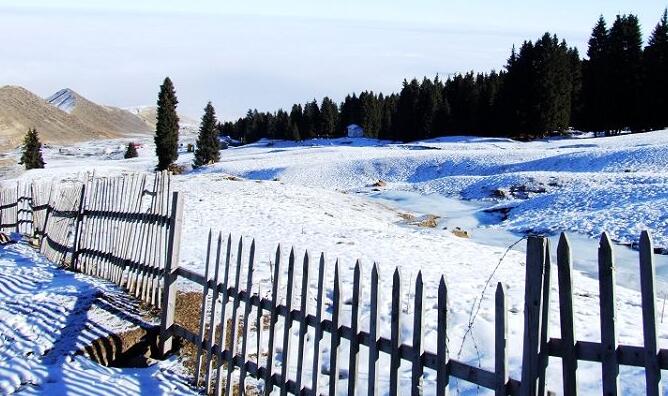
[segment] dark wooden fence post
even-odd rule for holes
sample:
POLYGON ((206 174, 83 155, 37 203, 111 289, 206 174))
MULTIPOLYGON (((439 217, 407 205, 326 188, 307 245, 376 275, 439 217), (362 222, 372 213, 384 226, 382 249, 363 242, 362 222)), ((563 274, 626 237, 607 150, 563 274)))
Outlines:
POLYGON ((183 200, 179 192, 174 192, 173 194, 167 250, 167 257, 163 277, 163 288, 161 314, 161 325, 160 332, 159 351, 164 357, 172 348, 173 339, 172 328, 174 321, 176 293, 176 282, 179 263, 180 244, 183 215, 183 200))
POLYGON ((540 339, 542 324, 542 293, 546 246, 546 241, 545 237, 531 236, 527 240, 524 316, 524 335, 520 394, 524 396, 536 395, 538 390, 540 339))
POLYGON ((83 220, 83 216, 84 212, 86 186, 87 185, 83 184, 81 189, 79 205, 75 222, 75 227, 71 265, 72 269, 78 270, 78 262, 79 246, 81 234, 81 224, 83 220))

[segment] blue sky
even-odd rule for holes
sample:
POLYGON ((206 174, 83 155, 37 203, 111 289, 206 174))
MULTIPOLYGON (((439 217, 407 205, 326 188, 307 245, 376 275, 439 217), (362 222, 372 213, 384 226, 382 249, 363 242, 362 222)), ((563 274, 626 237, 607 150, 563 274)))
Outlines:
POLYGON ((234 2, 207 0, 192 1, 156 0, 129 1, 71 0, 0 0, 0 35, 5 38, 0 49, 0 84, 22 85, 43 96, 67 86, 98 102, 120 106, 153 104, 161 80, 168 74, 175 81, 182 112, 197 118, 208 100, 212 100, 220 116, 227 119, 239 116, 249 107, 272 110, 326 95, 340 101, 346 93, 366 89, 387 92, 398 90, 403 78, 442 75, 470 70, 485 71, 502 68, 513 44, 538 37, 545 31, 556 33, 584 52, 591 29, 601 13, 610 21, 619 13, 637 13, 647 36, 668 3, 661 1, 531 1, 438 1, 432 0, 402 1, 359 0, 313 1, 299 0, 234 2))

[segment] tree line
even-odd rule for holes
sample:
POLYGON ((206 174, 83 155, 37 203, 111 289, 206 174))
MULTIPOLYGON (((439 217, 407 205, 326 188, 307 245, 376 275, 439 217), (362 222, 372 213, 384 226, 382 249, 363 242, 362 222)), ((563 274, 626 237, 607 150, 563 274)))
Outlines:
POLYGON ((615 134, 627 129, 633 131, 659 129, 668 126, 668 75, 668 18, 665 10, 644 48, 639 19, 634 15, 618 15, 609 28, 602 15, 593 29, 585 58, 581 58, 577 50, 553 34, 546 33, 536 41, 526 41, 518 48, 513 47, 504 69, 500 72, 456 74, 444 80, 439 77, 404 80, 401 91, 388 95, 367 91, 347 96, 339 105, 329 97, 291 106, 290 111, 260 112, 250 109, 243 118, 218 124, 219 133, 248 143, 264 138, 298 140, 320 137, 338 137, 346 135, 346 126, 357 123, 365 130, 365 137, 407 141, 450 135, 504 136, 531 139, 565 131, 571 127, 578 130, 615 134))

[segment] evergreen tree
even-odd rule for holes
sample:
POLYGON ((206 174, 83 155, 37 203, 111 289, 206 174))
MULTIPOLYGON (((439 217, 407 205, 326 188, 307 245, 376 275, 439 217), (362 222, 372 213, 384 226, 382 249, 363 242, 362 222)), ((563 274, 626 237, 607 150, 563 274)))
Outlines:
POLYGON ((42 145, 39 139, 38 132, 33 128, 28 130, 28 131, 24 138, 23 150, 20 164, 24 165, 26 170, 44 168, 45 163, 42 156, 41 149, 42 145))
POLYGON ((194 155, 193 167, 197 167, 218 162, 220 158, 220 144, 216 127, 217 122, 214 108, 209 101, 205 108, 205 112, 202 118, 196 145, 196 149, 194 155))
POLYGON ((583 63, 582 99, 583 107, 582 127, 589 130, 598 131, 607 131, 610 127, 610 117, 611 95, 610 91, 611 65, 608 31, 604 18, 601 16, 594 27, 588 43, 588 48, 587 55, 589 59, 583 63))
POLYGON ((441 93, 433 82, 425 77, 421 84, 416 109, 418 117, 416 121, 416 138, 421 139, 432 137, 434 123, 441 98, 441 93))
POLYGON ((639 128, 641 123, 640 112, 641 91, 642 43, 642 35, 637 17, 633 15, 618 16, 609 31, 609 46, 611 65, 609 83, 611 90, 610 94, 612 99, 609 115, 611 122, 611 129, 616 132, 628 127, 634 130, 639 128))
POLYGON ((410 83, 404 80, 402 89, 398 99, 396 119, 396 137, 400 140, 407 142, 407 141, 416 140, 417 122, 417 110, 420 90, 420 86, 417 80, 413 79, 410 83))
POLYGON ((287 112, 281 109, 279 109, 276 114, 275 128, 276 130, 276 137, 279 139, 292 139, 293 137, 290 132, 290 118, 287 112))
POLYGON ((663 16, 654 29, 648 41, 648 44, 643 53, 644 73, 644 95, 645 113, 643 125, 648 128, 655 129, 660 129, 668 126, 668 11, 664 10, 663 16))
POLYGON ((290 119, 290 138, 293 140, 298 141, 302 140, 302 137, 300 129, 300 125, 302 124, 303 112, 301 105, 296 104, 291 108, 290 119))
POLYGON ((158 160, 157 170, 165 170, 178 159, 178 149, 179 119, 175 109, 178 103, 173 84, 168 76, 161 85, 157 105, 157 118, 155 139, 156 149, 158 160))
POLYGON ((532 96, 535 101, 531 119, 531 127, 529 131, 532 135, 542 136, 547 133, 562 131, 570 126, 572 85, 571 68, 571 57, 565 41, 559 42, 557 36, 546 33, 536 44, 534 48, 534 59, 536 71, 534 91, 532 96))
POLYGON ((303 139, 309 139, 313 138, 317 136, 319 131, 318 130, 321 118, 320 114, 320 110, 317 102, 314 98, 313 101, 306 103, 304 107, 303 115, 302 120, 302 124, 300 127, 300 134, 303 139))
POLYGON ((126 159, 134 158, 138 157, 138 153, 136 148, 136 144, 132 142, 129 142, 124 155, 125 160, 126 159))
POLYGON ((326 136, 331 137, 335 136, 337 127, 339 122, 339 113, 338 106, 328 97, 323 97, 320 108, 320 118, 319 127, 320 133, 326 136))
POLYGON ((382 109, 381 126, 378 138, 388 140, 395 140, 394 127, 394 120, 397 107, 397 96, 393 94, 385 97, 381 100, 382 109))
POLYGON ((382 114, 378 99, 372 91, 365 91, 360 94, 359 99, 361 113, 360 120, 360 126, 363 128, 365 136, 371 138, 377 138, 378 136, 381 125, 381 118, 382 114))

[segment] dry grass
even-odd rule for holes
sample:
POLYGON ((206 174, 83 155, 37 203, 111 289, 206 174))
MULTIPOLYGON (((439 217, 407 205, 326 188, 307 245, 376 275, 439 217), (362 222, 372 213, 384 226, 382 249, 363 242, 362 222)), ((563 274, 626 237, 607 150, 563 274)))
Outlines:
MULTIPOLYGON (((200 334, 200 323, 202 311, 202 294, 198 292, 177 293, 175 312, 175 322, 187 329, 195 334, 200 334)), ((197 355, 197 349, 196 345, 186 342, 182 342, 179 352, 183 363, 190 374, 194 376, 195 372, 197 355)), ((232 344, 232 319, 228 318, 226 322, 224 338, 224 348, 230 351, 232 344)), ((237 321, 235 340, 237 344, 237 350, 240 348, 244 331, 243 321, 237 321)), ((202 367, 206 365, 206 357, 203 356, 199 382, 201 385, 205 380, 206 370, 202 367)), ((249 384, 246 387, 246 394, 251 395, 259 395, 259 391, 253 386, 249 384)), ((269 328, 269 315, 264 315, 262 319, 263 329, 269 328)), ((211 336, 211 330, 209 327, 209 323, 205 323, 205 340, 211 336)), ((239 394, 239 383, 233 384, 233 394, 239 394)), ((212 367, 218 367, 217 356, 212 356, 212 367)), ((217 338, 221 330, 220 324, 217 324, 215 333, 217 338)), ((249 329, 251 331, 257 331, 256 327, 253 320, 249 329)), ((223 363, 223 368, 227 368, 227 364, 223 363)), ((250 358, 257 355, 253 354, 250 358)))

